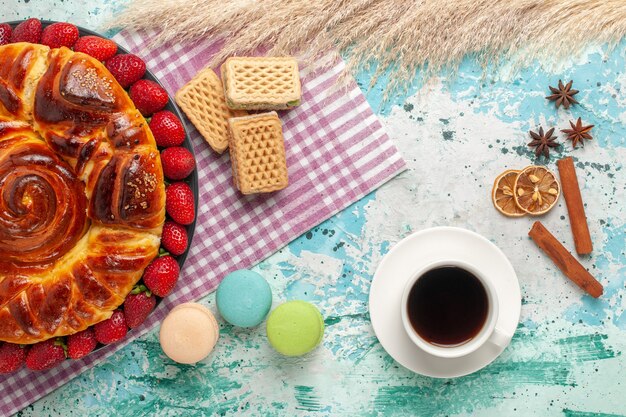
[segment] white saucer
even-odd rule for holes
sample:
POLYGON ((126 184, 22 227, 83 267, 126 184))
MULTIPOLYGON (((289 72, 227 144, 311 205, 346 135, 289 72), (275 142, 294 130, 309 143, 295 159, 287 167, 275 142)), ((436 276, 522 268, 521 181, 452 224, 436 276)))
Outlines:
POLYGON ((482 236, 465 229, 450 227, 437 227, 417 232, 400 241, 385 255, 377 269, 371 285, 369 303, 371 322, 377 337, 384 348, 397 362, 412 371, 427 376, 441 378, 458 377, 472 373, 484 367, 497 358, 504 349, 488 342, 474 352, 466 356, 452 359, 445 359, 433 356, 418 348, 407 335, 401 320, 401 298, 406 282, 417 269, 429 263, 443 259, 458 259, 472 264, 484 273, 486 278, 492 280, 499 298, 499 315, 496 327, 512 337, 518 325, 521 307, 521 294, 516 274, 510 262, 499 248, 482 236))

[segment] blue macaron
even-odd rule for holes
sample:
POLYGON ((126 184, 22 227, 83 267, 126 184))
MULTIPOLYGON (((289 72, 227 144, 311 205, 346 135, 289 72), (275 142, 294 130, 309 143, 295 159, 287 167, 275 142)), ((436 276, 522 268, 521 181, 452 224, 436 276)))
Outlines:
POLYGON ((272 305, 272 295, 270 286, 264 278, 258 273, 248 270, 238 270, 227 275, 220 284, 216 293, 216 300, 218 309, 222 317, 230 324, 241 327, 254 327, 258 325, 265 319, 272 305))

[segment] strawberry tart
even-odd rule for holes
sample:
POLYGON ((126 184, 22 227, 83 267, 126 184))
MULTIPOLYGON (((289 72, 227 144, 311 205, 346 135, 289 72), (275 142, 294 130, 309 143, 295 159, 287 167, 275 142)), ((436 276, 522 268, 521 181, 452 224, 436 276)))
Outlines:
POLYGON ((110 40, 91 35, 82 36, 78 28, 70 23, 43 24, 37 19, 29 19, 17 25, 0 24, 0 254, 0 373, 14 372, 25 364, 31 370, 50 369, 68 358, 80 359, 101 345, 114 343, 124 338, 130 329, 140 326, 154 308, 158 297, 165 297, 174 289, 180 272, 178 258, 188 250, 188 226, 195 220, 195 197, 187 181, 196 168, 193 154, 182 146, 186 136, 181 120, 165 108, 169 101, 168 93, 156 82, 145 78, 146 64, 134 54, 118 53, 118 46, 110 40), (168 179, 173 181, 166 189, 164 167, 168 179))

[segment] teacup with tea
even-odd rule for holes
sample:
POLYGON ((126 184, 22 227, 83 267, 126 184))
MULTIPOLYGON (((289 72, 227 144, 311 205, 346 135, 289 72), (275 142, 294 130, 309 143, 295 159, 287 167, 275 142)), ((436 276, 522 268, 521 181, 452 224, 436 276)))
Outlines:
POLYGON ((444 358, 455 358, 468 355, 487 343, 492 343, 499 346, 506 346, 511 338, 496 329, 498 314, 498 296, 492 281, 471 264, 455 260, 441 260, 427 265, 415 272, 405 287, 401 303, 403 323, 405 330, 415 345, 430 354, 444 358))

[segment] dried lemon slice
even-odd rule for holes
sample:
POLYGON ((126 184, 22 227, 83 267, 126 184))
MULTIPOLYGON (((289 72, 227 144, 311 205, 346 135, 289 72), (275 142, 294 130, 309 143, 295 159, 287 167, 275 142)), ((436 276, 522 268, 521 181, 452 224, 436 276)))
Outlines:
POLYGON ((515 180, 513 188, 515 203, 524 211, 532 215, 540 215, 549 211, 556 203, 560 195, 560 185, 554 174, 546 168, 541 166, 528 166, 521 171, 515 180))
POLYGON ((492 193, 492 201, 496 209, 506 216, 513 217, 520 217, 527 213, 515 204, 513 189, 514 191, 514 182, 520 172, 519 170, 507 170, 499 175, 494 182, 492 193))

